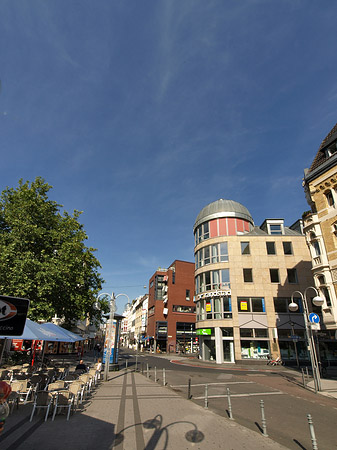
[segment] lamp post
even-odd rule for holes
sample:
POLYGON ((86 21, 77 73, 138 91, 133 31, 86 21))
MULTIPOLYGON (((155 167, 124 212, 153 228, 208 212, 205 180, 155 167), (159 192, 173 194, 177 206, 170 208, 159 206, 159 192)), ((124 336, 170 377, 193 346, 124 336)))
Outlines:
POLYGON ((297 311, 298 307, 297 303, 295 303, 293 299, 295 294, 299 294, 301 298, 304 309, 304 320, 309 353, 310 357, 315 388, 316 392, 321 390, 320 380, 320 376, 317 356, 315 344, 312 329, 310 325, 309 318, 309 312, 307 298, 307 292, 309 289, 313 289, 317 295, 312 299, 312 303, 316 306, 322 306, 324 301, 318 294, 317 288, 310 286, 305 289, 303 294, 299 291, 294 291, 291 296, 291 302, 288 306, 289 310, 293 312, 297 311))

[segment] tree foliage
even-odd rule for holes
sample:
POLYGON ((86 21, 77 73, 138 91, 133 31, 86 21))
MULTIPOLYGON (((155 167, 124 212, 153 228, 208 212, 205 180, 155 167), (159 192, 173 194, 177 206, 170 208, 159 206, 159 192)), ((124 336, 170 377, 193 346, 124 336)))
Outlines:
POLYGON ((67 324, 89 316, 93 320, 101 313, 94 308, 95 299, 101 288, 103 280, 98 272, 100 264, 94 255, 95 249, 86 247, 84 241, 88 238, 82 226, 79 222, 80 212, 75 210, 72 215, 61 211, 62 205, 48 199, 48 193, 52 187, 38 176, 33 183, 19 181, 19 188, 6 188, 2 193, 0 199, 0 294, 5 295, 22 297, 30 299, 29 317, 35 320, 42 319, 49 320, 55 315, 64 318, 67 324))

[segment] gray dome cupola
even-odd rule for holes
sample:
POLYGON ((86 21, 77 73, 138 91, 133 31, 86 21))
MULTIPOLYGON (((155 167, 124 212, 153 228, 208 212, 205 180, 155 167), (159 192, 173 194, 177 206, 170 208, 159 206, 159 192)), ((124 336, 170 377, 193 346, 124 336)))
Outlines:
POLYGON ((203 223, 212 219, 228 217, 235 218, 239 218, 248 221, 253 227, 254 225, 253 219, 248 209, 240 203, 232 200, 220 199, 216 201, 209 204, 202 209, 198 215, 193 228, 194 232, 196 228, 203 223))

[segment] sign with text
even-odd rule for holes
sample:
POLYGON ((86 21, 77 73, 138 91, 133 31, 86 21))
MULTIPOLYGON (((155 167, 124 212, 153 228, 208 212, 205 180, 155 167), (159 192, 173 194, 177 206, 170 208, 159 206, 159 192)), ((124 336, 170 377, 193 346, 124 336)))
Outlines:
POLYGON ((211 335, 212 333, 211 334, 211 329, 197 329, 196 331, 196 335, 211 335))
POLYGON ((22 336, 25 326, 30 300, 21 298, 4 296, 0 295, 0 335, 5 337, 16 336, 22 336))

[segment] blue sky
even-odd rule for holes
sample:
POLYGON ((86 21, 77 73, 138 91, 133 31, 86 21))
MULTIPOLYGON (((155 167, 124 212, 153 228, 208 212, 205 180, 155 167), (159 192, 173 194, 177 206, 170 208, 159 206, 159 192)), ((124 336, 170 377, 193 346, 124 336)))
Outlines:
MULTIPOLYGON (((0 19, 0 105, 1 191, 7 186, 16 187, 20 178, 31 181, 41 175, 53 188, 49 196, 71 213, 74 209, 84 211, 81 220, 89 237, 87 244, 96 248, 106 283, 103 291, 127 294, 131 299, 146 292, 143 287, 158 267, 168 267, 176 258, 193 262, 193 224, 200 210, 211 202, 223 197, 238 201, 247 206, 258 226, 265 218, 282 217, 289 226, 308 208, 301 185, 304 167, 309 167, 321 142, 336 122, 337 86, 337 5, 336 1, 268 0, 114 0, 2 0, 0 19)), ((126 299, 121 296, 119 306, 121 311, 126 299)))

